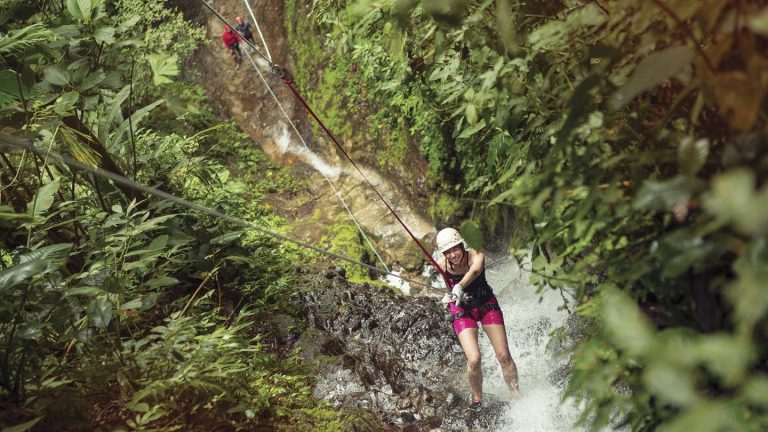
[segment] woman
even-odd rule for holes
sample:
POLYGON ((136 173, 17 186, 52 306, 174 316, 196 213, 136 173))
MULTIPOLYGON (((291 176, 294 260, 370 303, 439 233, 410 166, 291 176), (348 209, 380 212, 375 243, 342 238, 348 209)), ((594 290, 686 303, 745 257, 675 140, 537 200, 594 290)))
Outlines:
POLYGON ((449 297, 451 320, 461 346, 467 358, 467 375, 472 393, 471 409, 476 410, 482 407, 482 385, 481 356, 478 343, 478 322, 481 324, 494 350, 505 380, 513 397, 517 395, 518 387, 518 378, 517 369, 509 350, 502 312, 491 288, 485 279, 484 253, 465 248, 465 243, 459 232, 452 228, 445 228, 438 233, 436 240, 437 246, 443 255, 437 262, 454 284, 452 293, 449 297))

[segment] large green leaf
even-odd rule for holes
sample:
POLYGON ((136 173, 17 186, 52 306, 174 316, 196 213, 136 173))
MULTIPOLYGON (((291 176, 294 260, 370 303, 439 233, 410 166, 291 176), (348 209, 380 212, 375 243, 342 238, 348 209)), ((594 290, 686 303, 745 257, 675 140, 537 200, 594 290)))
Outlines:
POLYGON ((485 120, 481 119, 479 121, 466 128, 458 135, 457 139, 463 139, 468 138, 484 128, 486 124, 485 120))
POLYGON ((69 78, 67 72, 63 69, 57 66, 50 66, 44 69, 44 76, 46 81, 54 85, 63 86, 69 83, 69 78))
POLYGON ((179 71, 177 64, 177 57, 174 55, 170 56, 157 54, 148 55, 148 60, 153 73, 153 80, 156 86, 169 83, 173 82, 170 78, 178 75, 179 71))
POLYGON ((98 10, 103 0, 67 0, 67 10, 76 20, 81 21, 87 24, 99 17, 98 16, 98 10))
POLYGON ((116 29, 110 26, 98 27, 94 32, 94 38, 97 42, 102 43, 110 44, 114 42, 115 38, 116 29))
POLYGON ((604 287, 605 292, 602 303, 602 314, 606 327, 606 332, 616 345, 624 349, 631 355, 637 356, 648 354, 655 341, 653 327, 632 299, 625 293, 615 289, 604 287))
POLYGON ((0 294, 7 290, 36 275, 41 273, 47 269, 49 264, 46 260, 34 260, 19 264, 0 272, 0 294))
POLYGON ((691 63, 695 56, 695 50, 687 46, 678 46, 665 49, 659 52, 650 55, 643 60, 637 67, 628 82, 613 94, 610 103, 611 107, 615 109, 619 109, 629 103, 639 94, 654 87, 672 76, 691 63))
POLYGON ((127 133, 131 124, 136 127, 140 121, 154 109, 165 101, 161 99, 150 104, 138 110, 131 116, 130 121, 128 119, 124 120, 114 133, 110 135, 109 144, 112 148, 113 147, 119 144, 123 138, 124 134, 127 133))
POLYGON ((29 26, 13 31, 8 35, 0 35, 0 55, 5 55, 22 53, 36 45, 44 42, 48 40, 52 37, 53 33, 41 23, 36 23, 29 26))
POLYGON ((680 143, 678 150, 678 165, 683 173, 687 175, 695 175, 705 165, 709 152, 709 140, 705 138, 694 141, 692 137, 685 137, 680 143))
POLYGON ((689 405, 699 400, 699 398, 694 388, 695 378, 691 370, 687 368, 677 365, 659 361, 655 363, 644 372, 644 381, 650 391, 662 400, 661 401, 679 406, 689 405))
POLYGON ((101 298, 96 298, 88 305, 87 312, 91 323, 98 328, 106 328, 110 322, 112 317, 112 310, 113 306, 112 303, 105 299, 101 298))
POLYGON ((9 70, 0 70, 0 107, 4 106, 16 100, 20 100, 22 95, 28 98, 30 95, 31 91, 30 87, 21 80, 15 71, 9 70))
POLYGON ((731 170, 715 178, 712 185, 712 191, 704 197, 704 207, 723 222, 732 223, 738 231, 745 233, 760 234, 768 232, 768 186, 764 186, 759 192, 755 190, 756 179, 753 171, 739 168, 731 170))
POLYGON ((84 92, 96 86, 106 79, 106 75, 105 71, 98 70, 91 73, 77 86, 80 92, 84 92))
POLYGON ((77 103, 79 99, 79 93, 76 91, 70 91, 65 93, 58 97, 54 105, 54 111, 58 114, 62 116, 66 116, 72 114, 77 103))
POLYGON ((480 225, 476 221, 472 220, 464 220, 459 226, 459 230, 463 238, 465 239, 469 246, 477 250, 482 250, 484 243, 484 237, 480 225))
POLYGON ((72 243, 62 243, 42 247, 30 252, 23 254, 18 257, 19 263, 23 263, 36 260, 45 260, 57 265, 63 265, 68 257, 73 245, 72 243))
POLYGON ((59 187, 59 183, 57 179, 41 187, 34 196, 33 200, 28 203, 27 208, 28 213, 33 216, 37 216, 41 215, 49 209, 53 204, 55 195, 59 187))

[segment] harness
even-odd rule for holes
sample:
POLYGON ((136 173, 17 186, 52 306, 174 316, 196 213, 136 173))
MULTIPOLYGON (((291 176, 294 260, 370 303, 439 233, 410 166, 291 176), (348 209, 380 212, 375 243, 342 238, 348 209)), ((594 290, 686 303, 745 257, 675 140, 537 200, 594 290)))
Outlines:
MULTIPOLYGON (((485 269, 465 288, 465 292, 471 296, 470 302, 462 302, 461 306, 463 310, 451 315, 451 322, 463 317, 468 316, 475 318, 471 311, 477 309, 478 315, 477 321, 481 320, 486 312, 491 311, 500 311, 499 303, 486 304, 493 296, 493 292, 485 277, 485 269)), ((454 284, 459 282, 464 276, 464 274, 458 275, 447 272, 447 274, 454 284)), ((465 256, 461 260, 468 259, 468 255, 465 251, 465 256)), ((448 266, 452 268, 452 264, 448 262, 448 266)))
POLYGON ((469 310, 463 310, 455 314, 451 314, 450 322, 452 323, 456 320, 467 316, 478 321, 482 320, 486 312, 491 311, 501 311, 500 307, 498 303, 493 303, 491 304, 485 304, 469 310), (476 319, 472 312, 476 308, 478 312, 478 316, 476 319))

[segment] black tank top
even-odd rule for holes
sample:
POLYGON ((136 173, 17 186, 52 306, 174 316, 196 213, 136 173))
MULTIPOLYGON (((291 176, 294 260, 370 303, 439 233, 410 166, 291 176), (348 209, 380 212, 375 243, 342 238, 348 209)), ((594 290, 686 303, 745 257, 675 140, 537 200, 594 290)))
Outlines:
MULTIPOLYGON (((491 299, 493 292, 485 277, 485 268, 481 272, 468 286, 464 287, 464 292, 470 295, 471 299, 467 302, 461 302, 462 307, 467 307, 472 308, 481 306, 491 299)), ((458 275, 446 272, 448 276, 454 284, 460 282, 466 273, 458 275)))

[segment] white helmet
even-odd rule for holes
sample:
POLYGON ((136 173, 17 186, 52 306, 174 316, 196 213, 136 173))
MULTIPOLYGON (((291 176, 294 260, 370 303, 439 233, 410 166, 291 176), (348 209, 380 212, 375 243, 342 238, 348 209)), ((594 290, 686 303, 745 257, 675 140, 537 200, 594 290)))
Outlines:
POLYGON ((443 253, 452 248, 460 244, 464 244, 464 240, 461 235, 458 231, 452 228, 446 228, 437 233, 436 240, 437 248, 443 253))

